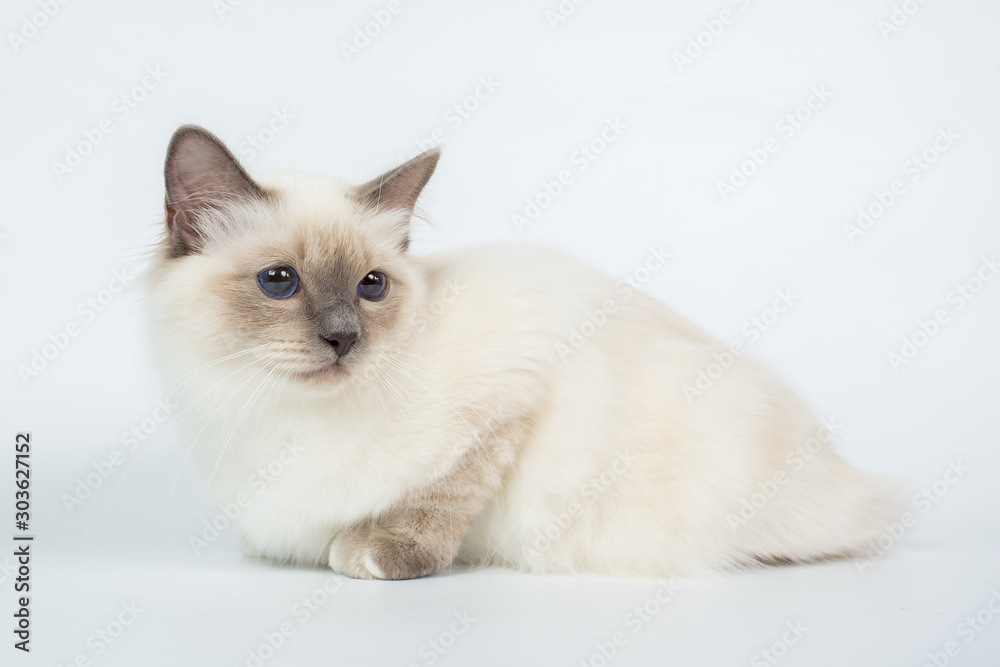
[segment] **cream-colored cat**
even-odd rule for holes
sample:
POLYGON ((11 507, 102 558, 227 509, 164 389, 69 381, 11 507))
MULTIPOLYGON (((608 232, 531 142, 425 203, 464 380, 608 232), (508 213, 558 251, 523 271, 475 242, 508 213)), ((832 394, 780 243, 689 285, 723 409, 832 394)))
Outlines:
POLYGON ((187 444, 219 501, 240 508, 239 525, 247 553, 279 561, 325 565, 355 578, 405 579, 430 574, 458 559, 472 564, 500 564, 534 572, 651 576, 685 575, 759 561, 802 561, 855 553, 871 545, 895 507, 892 486, 845 463, 834 451, 831 425, 822 425, 787 387, 741 356, 698 397, 689 385, 726 347, 650 297, 555 252, 531 247, 491 247, 419 257, 408 254, 408 226, 416 199, 435 168, 439 154, 432 150, 360 187, 300 174, 251 178, 219 140, 201 128, 186 126, 175 133, 166 158, 166 233, 148 276, 148 310, 158 358, 185 413, 187 444))

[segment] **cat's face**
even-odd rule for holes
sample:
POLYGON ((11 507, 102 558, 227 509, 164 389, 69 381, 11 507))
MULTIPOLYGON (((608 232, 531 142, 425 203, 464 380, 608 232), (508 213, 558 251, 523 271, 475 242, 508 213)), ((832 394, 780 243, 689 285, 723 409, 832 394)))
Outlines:
POLYGON ((363 186, 353 187, 316 177, 284 176, 253 182, 217 138, 198 128, 180 128, 171 143, 167 160, 167 234, 152 276, 159 307, 167 311, 175 339, 199 348, 200 356, 259 366, 259 372, 310 385, 332 386, 358 375, 382 353, 398 346, 406 325, 423 301, 423 276, 407 255, 409 220, 415 201, 436 165, 437 153, 425 154, 363 186))

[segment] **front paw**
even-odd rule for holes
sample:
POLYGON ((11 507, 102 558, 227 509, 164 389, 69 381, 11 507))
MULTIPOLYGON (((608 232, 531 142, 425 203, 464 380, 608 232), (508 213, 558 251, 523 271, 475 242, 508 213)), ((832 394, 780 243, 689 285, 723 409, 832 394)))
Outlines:
POLYGON ((377 526, 359 525, 347 529, 336 536, 331 543, 329 553, 329 565, 333 570, 351 577, 361 579, 399 580, 416 578, 428 575, 449 564, 451 560, 450 554, 438 553, 416 539, 397 535, 377 526))

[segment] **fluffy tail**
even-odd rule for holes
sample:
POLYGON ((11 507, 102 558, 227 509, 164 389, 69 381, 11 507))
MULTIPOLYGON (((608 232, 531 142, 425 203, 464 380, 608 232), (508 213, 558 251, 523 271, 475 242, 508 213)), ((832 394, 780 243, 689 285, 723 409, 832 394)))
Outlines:
POLYGON ((812 460, 800 470, 789 474, 786 484, 780 488, 752 521, 747 523, 741 547, 747 557, 763 560, 802 562, 833 557, 857 557, 871 549, 886 531, 889 524, 898 523, 904 510, 903 485, 895 480, 858 470, 845 462, 834 452, 828 451, 812 460))

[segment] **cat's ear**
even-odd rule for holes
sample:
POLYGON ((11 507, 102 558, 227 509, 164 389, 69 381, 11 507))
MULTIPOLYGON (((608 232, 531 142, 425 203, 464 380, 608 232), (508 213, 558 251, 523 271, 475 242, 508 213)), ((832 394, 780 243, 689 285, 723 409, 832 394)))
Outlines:
MULTIPOLYGON (((440 158, 440 149, 434 148, 421 154, 407 162, 356 188, 356 195, 363 204, 376 210, 398 209, 412 214, 419 195, 430 179, 440 158)), ((408 235, 407 233, 401 246, 405 250, 408 245, 408 235)))
POLYGON ((201 214, 207 210, 220 208, 232 202, 263 196, 263 190, 253 181, 222 141, 204 128, 186 124, 177 130, 169 143, 165 166, 166 204, 166 219, 168 230, 179 252, 183 254, 199 251, 203 242, 204 230, 200 228, 201 214))

